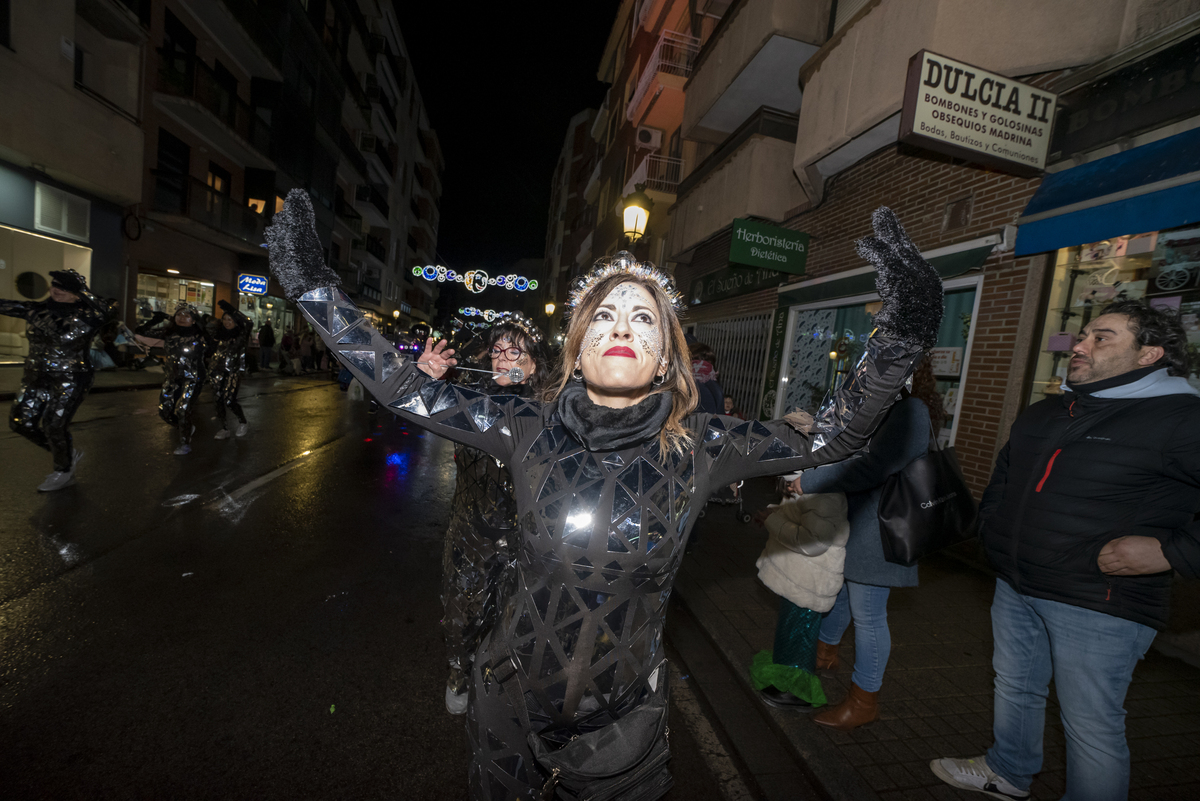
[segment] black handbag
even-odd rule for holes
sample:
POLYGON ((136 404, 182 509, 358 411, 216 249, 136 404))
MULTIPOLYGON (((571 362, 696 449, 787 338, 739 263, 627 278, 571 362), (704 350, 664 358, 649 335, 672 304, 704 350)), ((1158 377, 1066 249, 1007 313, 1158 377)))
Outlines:
POLYGON ((539 797, 543 801, 653 801, 668 793, 674 783, 667 765, 670 755, 668 740, 668 683, 666 662, 662 662, 659 686, 643 703, 615 721, 589 732, 573 736, 561 746, 551 743, 530 725, 524 697, 515 697, 504 684, 516 673, 510 660, 502 660, 493 673, 513 700, 535 762, 546 778, 539 797))
POLYGON ((880 496, 878 518, 884 556, 888 562, 909 566, 916 564, 921 557, 975 536, 978 506, 964 479, 953 447, 939 449, 931 427, 931 440, 929 451, 886 479, 880 496))

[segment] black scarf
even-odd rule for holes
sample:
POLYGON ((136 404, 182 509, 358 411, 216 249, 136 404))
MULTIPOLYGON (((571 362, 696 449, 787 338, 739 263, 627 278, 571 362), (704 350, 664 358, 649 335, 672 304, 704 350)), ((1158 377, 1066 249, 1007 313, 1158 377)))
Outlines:
POLYGON ((591 451, 611 451, 642 443, 657 436, 662 429, 671 411, 672 401, 669 393, 652 394, 634 406, 623 408, 612 408, 598 405, 592 402, 583 383, 570 381, 557 400, 557 411, 565 427, 591 451))

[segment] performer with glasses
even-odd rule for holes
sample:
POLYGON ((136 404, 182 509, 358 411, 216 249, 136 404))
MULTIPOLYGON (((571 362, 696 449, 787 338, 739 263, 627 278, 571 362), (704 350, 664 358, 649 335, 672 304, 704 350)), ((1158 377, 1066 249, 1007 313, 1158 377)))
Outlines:
MULTIPOLYGON (((444 608, 443 626, 450 670, 445 693, 446 710, 455 715, 467 712, 469 673, 480 642, 496 621, 515 576, 515 563, 519 533, 512 477, 507 466, 484 451, 460 443, 455 446, 457 481, 444 548, 442 601, 444 608)), ((493 396, 533 399, 548 377, 550 366, 541 331, 527 318, 516 312, 502 315, 485 334, 484 361, 496 374, 477 381, 478 372, 458 372, 465 380, 458 385, 493 396), (523 380, 515 383, 510 374, 514 366, 522 372, 523 380)))
POLYGON ((303 190, 292 190, 267 233, 272 273, 318 332, 371 393, 409 423, 486 452, 511 468, 519 522, 516 577, 494 627, 482 640, 473 663, 466 720, 472 749, 469 784, 471 799, 507 799, 625 793, 649 801, 671 788, 665 732, 668 682, 662 640, 667 603, 697 511, 714 488, 756 476, 776 475, 845 459, 862 448, 899 394, 924 346, 935 342, 942 315, 942 283, 887 208, 874 213, 875 236, 859 241, 859 254, 876 265, 882 305, 866 353, 812 420, 745 421, 693 411, 698 397, 679 315, 685 305, 669 276, 624 252, 603 260, 571 291, 572 314, 557 378, 542 402, 483 393, 438 380, 456 363, 452 350, 428 340, 418 366, 400 356, 341 290, 322 253, 310 200, 303 190))

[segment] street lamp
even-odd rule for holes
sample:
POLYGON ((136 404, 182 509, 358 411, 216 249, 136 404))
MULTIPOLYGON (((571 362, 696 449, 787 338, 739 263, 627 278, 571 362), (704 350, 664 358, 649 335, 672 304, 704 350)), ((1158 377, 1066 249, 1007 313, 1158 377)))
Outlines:
POLYGON ((645 193, 645 183, 637 183, 635 187, 635 191, 623 199, 624 213, 624 235, 634 244, 645 235, 649 214, 654 202, 645 193))
POLYGON ((400 315, 400 311, 397 309, 392 312, 392 314, 394 319, 398 320, 398 319, 400 315))
POLYGON ((555 303, 549 301, 545 306, 545 311, 548 317, 554 314, 556 307, 555 303))

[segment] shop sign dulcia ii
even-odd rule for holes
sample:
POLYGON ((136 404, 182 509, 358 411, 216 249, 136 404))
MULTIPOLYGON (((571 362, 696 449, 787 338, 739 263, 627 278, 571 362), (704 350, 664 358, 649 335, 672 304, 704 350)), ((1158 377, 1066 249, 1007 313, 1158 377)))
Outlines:
POLYGON ((900 140, 927 149, 965 159, 1016 175, 1028 177, 1040 174, 1044 169, 1057 102, 1057 95, 956 60, 922 50, 910 59, 900 126, 900 140))
POLYGON ((729 259, 732 264, 764 268, 799 275, 804 275, 809 246, 809 234, 747 219, 733 219, 729 259))

